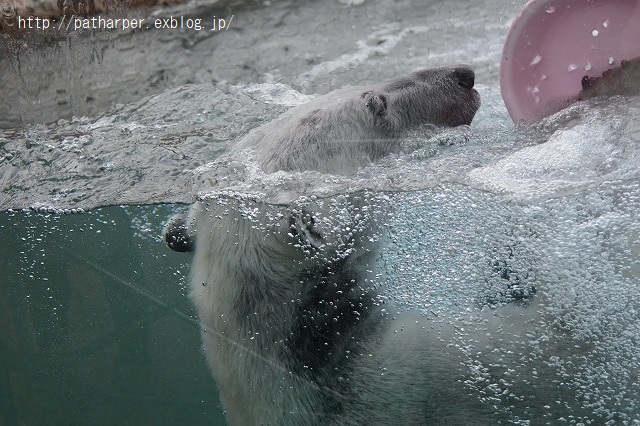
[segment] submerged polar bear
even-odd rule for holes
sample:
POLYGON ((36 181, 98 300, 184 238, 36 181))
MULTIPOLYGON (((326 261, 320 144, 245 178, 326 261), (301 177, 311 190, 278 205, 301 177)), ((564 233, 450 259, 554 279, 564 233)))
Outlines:
MULTIPOLYGON (((447 345, 456 331, 447 322, 426 325, 409 313, 395 320, 385 308, 375 286, 375 260, 379 243, 375 210, 368 193, 357 193, 325 200, 303 197, 287 206, 268 205, 250 197, 225 192, 199 198, 186 215, 177 215, 167 225, 164 238, 175 251, 194 251, 190 294, 199 314, 204 349, 230 423, 239 425, 266 424, 422 424, 429 421, 449 421, 472 423, 483 408, 477 398, 467 398, 464 407, 458 401, 465 392, 460 364, 447 345)), ((481 103, 474 88, 474 72, 464 65, 448 68, 426 69, 368 87, 353 87, 335 91, 285 113, 282 117, 254 131, 236 146, 232 155, 239 155, 249 148, 265 171, 314 169, 326 173, 350 173, 394 150, 406 129, 428 123, 438 126, 469 125, 481 103)))

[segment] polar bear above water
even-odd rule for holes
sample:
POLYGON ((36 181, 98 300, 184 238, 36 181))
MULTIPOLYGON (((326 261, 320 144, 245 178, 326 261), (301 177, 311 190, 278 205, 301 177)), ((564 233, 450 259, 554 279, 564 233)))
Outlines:
POLYGON ((288 111, 279 118, 251 132, 236 147, 237 152, 246 148, 254 148, 255 158, 266 172, 280 171, 314 170, 336 174, 347 174, 391 152, 398 144, 407 129, 424 124, 432 124, 436 126, 457 126, 470 124, 480 105, 480 98, 474 87, 474 72, 465 65, 451 68, 425 69, 375 85, 364 87, 350 87, 334 91, 288 111))
MULTIPOLYGON (((461 410, 454 401, 465 390, 449 371, 456 367, 439 359, 448 357, 435 329, 425 337, 414 336, 415 318, 410 321, 399 335, 393 332, 393 323, 375 289, 375 260, 379 236, 367 193, 347 195, 329 200, 302 198, 288 206, 269 205, 247 196, 221 193, 200 198, 186 215, 178 215, 166 226, 165 239, 173 250, 195 252, 192 268, 190 294, 199 314, 204 349, 230 423, 239 425, 270 424, 421 424, 425 421, 452 418, 463 420, 478 410, 461 410), (429 346, 429 341, 440 349, 421 354, 408 348, 417 344, 429 346)), ((406 129, 420 125, 453 126, 470 124, 480 104, 472 70, 465 66, 421 70, 377 85, 338 90, 285 113, 282 117, 250 133, 235 147, 233 156, 251 148, 257 160, 267 173, 282 170, 316 170, 328 173, 350 173, 394 150, 406 129)))

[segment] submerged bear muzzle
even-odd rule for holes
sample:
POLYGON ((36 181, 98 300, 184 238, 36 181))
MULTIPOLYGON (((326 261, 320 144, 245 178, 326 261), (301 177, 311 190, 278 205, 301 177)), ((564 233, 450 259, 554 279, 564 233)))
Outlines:
POLYGON ((188 211, 183 211, 173 216, 166 225, 163 233, 165 241, 169 248, 177 252, 191 252, 195 250, 194 238, 189 232, 189 228, 187 223, 188 211))

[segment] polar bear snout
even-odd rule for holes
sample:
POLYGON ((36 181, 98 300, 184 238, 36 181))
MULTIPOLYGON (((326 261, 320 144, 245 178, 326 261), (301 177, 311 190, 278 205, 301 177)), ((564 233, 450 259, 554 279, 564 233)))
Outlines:
POLYGON ((184 211, 173 216, 166 225, 164 231, 164 239, 166 243, 173 251, 180 252, 191 252, 195 250, 194 237, 190 235, 187 221, 188 219, 188 211, 184 211))
POLYGON ((468 89, 472 89, 474 85, 475 79, 475 73, 470 67, 466 66, 459 66, 453 69, 453 75, 458 79, 458 83, 463 87, 468 89))

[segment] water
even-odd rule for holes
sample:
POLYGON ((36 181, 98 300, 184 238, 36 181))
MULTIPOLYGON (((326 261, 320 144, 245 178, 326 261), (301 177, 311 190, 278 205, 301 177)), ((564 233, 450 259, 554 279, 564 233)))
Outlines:
MULTIPOLYGON (((460 333, 458 353, 470 373, 466 387, 504 422, 518 424, 567 422, 633 424, 640 421, 638 373, 640 368, 640 220, 640 100, 623 97, 579 103, 537 124, 513 128, 500 97, 497 78, 500 51, 509 21, 523 2, 493 1, 460 3, 435 2, 417 7, 407 1, 346 6, 338 2, 297 5, 285 1, 258 7, 243 2, 223 11, 235 14, 236 29, 223 33, 148 31, 106 35, 79 33, 44 42, 39 34, 4 41, 0 78, 5 88, 0 121, 0 233, 3 237, 0 330, 0 419, 6 424, 73 423, 224 423, 215 388, 200 351, 197 319, 184 293, 190 257, 169 252, 160 238, 166 218, 202 193, 223 189, 259 195, 265 203, 286 203, 309 194, 330 198, 354 190, 369 190, 390 214, 381 219, 384 244, 379 260, 379 277, 386 298, 400 310, 414 309, 435 321, 472 316, 477 308, 504 304, 527 305, 537 318, 523 336, 511 336, 497 349, 504 362, 491 366, 479 365, 478 351, 487 350, 472 336, 487 333, 481 324, 469 327, 470 337, 460 333), (421 67, 465 62, 475 67, 483 104, 471 127, 437 133, 421 128, 409 135, 400 151, 348 177, 313 173, 260 173, 249 157, 242 162, 226 158, 231 143, 246 132, 315 95, 349 84, 367 84, 421 67), (529 411, 516 408, 524 395, 517 384, 559 383, 548 404, 529 411), (542 359, 548 367, 544 374, 529 367, 542 359), (501 372, 503 380, 482 373, 488 368, 501 372)), ((218 4, 189 12, 212 14, 218 4)))
POLYGON ((460 339, 456 347, 469 371, 468 385, 486 405, 495 404, 496 421, 520 424, 556 424, 561 417, 572 423, 634 424, 640 416, 640 388, 636 379, 640 373, 638 309, 640 298, 638 255, 640 251, 640 222, 638 217, 640 182, 634 180, 603 183, 593 190, 578 190, 571 194, 534 203, 514 203, 493 194, 472 190, 465 186, 446 184, 435 190, 394 194, 391 202, 401 212, 390 221, 388 244, 380 257, 388 298, 404 309, 418 310, 431 321, 447 323, 453 318, 471 318, 459 332, 460 339), (509 328, 510 321, 502 316, 504 330, 493 330, 472 307, 499 305, 504 303, 528 306, 520 315, 532 315, 525 328, 509 328), (533 396, 538 399, 525 410, 522 403, 533 396), (496 353, 496 362, 486 363, 486 353, 496 353), (502 336, 498 345, 487 336, 496 333, 502 336), (555 383, 556 392, 549 392, 548 383, 555 383))
POLYGON ((3 424, 30 424, 59 423, 140 424, 189 423, 223 422, 214 385, 202 360, 197 323, 183 288, 189 258, 169 256, 155 237, 161 228, 160 218, 172 211, 170 206, 135 207, 115 207, 98 209, 79 215, 43 215, 36 213, 5 212, 0 217, 0 232, 3 236, 2 267, 3 276, 0 297, 2 301, 2 379, 0 413, 3 424))

